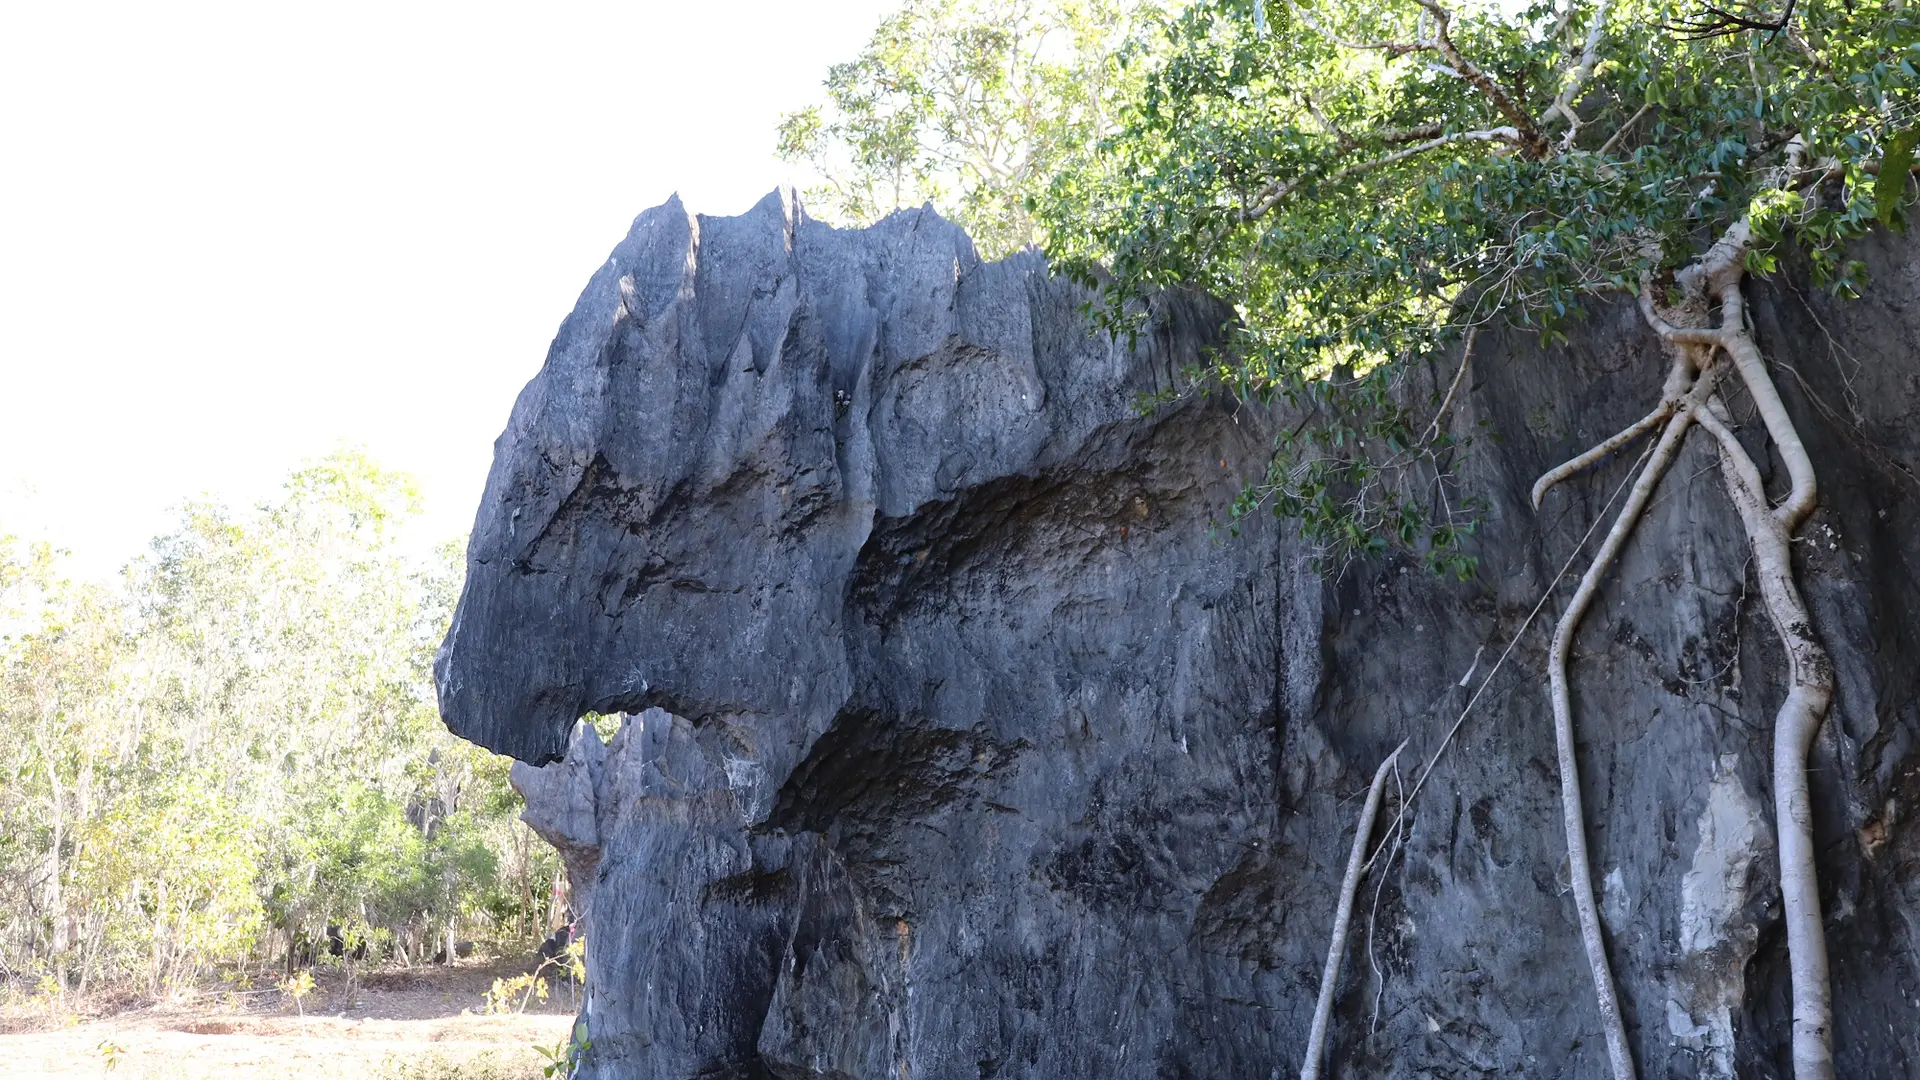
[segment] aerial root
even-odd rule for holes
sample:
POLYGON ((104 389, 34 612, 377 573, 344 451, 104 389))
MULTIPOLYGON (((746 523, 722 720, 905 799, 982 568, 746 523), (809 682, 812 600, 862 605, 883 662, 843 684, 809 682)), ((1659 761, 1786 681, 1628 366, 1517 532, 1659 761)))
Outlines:
POLYGON ((1553 487, 1592 466, 1643 436, 1671 416, 1677 404, 1673 399, 1666 399, 1644 418, 1622 431, 1542 475, 1532 487, 1531 497, 1533 507, 1537 512, 1545 496, 1553 487))
POLYGON ((1534 484, 1531 493, 1532 506, 1537 512, 1546 494, 1555 486, 1591 467, 1643 436, 1672 417, 1694 384, 1696 354, 1689 349, 1676 350, 1660 401, 1653 411, 1629 427, 1542 475, 1534 484))
POLYGON ((1704 321, 1710 304, 1718 300, 1720 326, 1673 325, 1656 306, 1652 278, 1643 278, 1638 300, 1644 318, 1672 352, 1674 363, 1660 407, 1640 423, 1542 477, 1533 490, 1536 509, 1546 490, 1665 420, 1666 428, 1557 628, 1550 653, 1549 667, 1572 888, 1605 1032, 1614 1080, 1633 1080, 1635 1073, 1600 928, 1585 837, 1567 670, 1573 639, 1603 577, 1635 526, 1691 424, 1697 422, 1717 441, 1724 485, 1749 539, 1760 595, 1789 662, 1789 690, 1775 717, 1772 768, 1783 918, 1786 927, 1792 1002, 1791 1050, 1795 1080, 1834 1080, 1831 988, 1814 847, 1807 755, 1833 699, 1833 663, 1815 634, 1795 576, 1791 547, 1793 534, 1817 505, 1817 481, 1809 452, 1782 400, 1747 324, 1742 285, 1753 231, 1742 217, 1703 256, 1674 277, 1686 300, 1676 311, 1687 322, 1704 321), (1790 481, 1788 493, 1772 507, 1755 460, 1730 429, 1724 403, 1712 395, 1719 372, 1710 365, 1724 351, 1745 386, 1790 481))
POLYGON ((1326 1035, 1354 901, 1365 861, 1367 846, 1383 796, 1386 780, 1407 742, 1403 741, 1378 767, 1373 777, 1352 844, 1333 925, 1332 936, 1301 1073, 1302 1080, 1317 1080, 1320 1074, 1326 1035))
POLYGON ((1683 397, 1653 415, 1665 414, 1665 428, 1557 626, 1550 652, 1549 673, 1571 881, 1584 947, 1594 984, 1614 1080, 1634 1080, 1636 1074, 1594 898, 1591 860, 1585 836, 1583 799, 1577 764, 1567 665, 1573 639, 1606 573, 1634 529, 1694 419, 1694 411, 1711 394, 1719 372, 1710 367, 1700 373, 1683 397))
POLYGON ((1764 485, 1756 464, 1726 424, 1728 412, 1723 402, 1717 394, 1695 412, 1695 421, 1717 441, 1723 468, 1727 470, 1726 484, 1738 510, 1742 511, 1743 522, 1752 504, 1765 505, 1764 485))
MULTIPOLYGON (((1807 758, 1834 695, 1831 659, 1812 632, 1808 610, 1793 577, 1791 543, 1795 510, 1813 503, 1811 462, 1801 461, 1794 492, 1779 510, 1769 507, 1757 464, 1726 424, 1724 407, 1717 399, 1696 410, 1698 422, 1718 441, 1725 486, 1749 537, 1761 597, 1788 659, 1789 690, 1775 717, 1772 770, 1783 920, 1786 926, 1793 1015, 1791 1051, 1796 1080, 1830 1080, 1834 1076, 1830 971, 1819 895, 1807 758)), ((1790 447, 1787 458, 1802 447, 1797 433, 1788 430, 1771 433, 1776 446, 1790 447)), ((1770 379, 1754 396, 1761 399, 1772 392, 1770 379)), ((1741 372, 1752 388, 1747 366, 1741 372)))
POLYGON ((1786 927, 1793 1016, 1791 1052, 1795 1080, 1830 1080, 1834 1076, 1831 978, 1821 911, 1807 758, 1834 696, 1833 662, 1816 636, 1793 570, 1791 536, 1817 505, 1817 480, 1810 454, 1775 385, 1759 347, 1747 329, 1739 258, 1751 233, 1744 219, 1710 252, 1700 271, 1720 300, 1721 324, 1718 343, 1732 360, 1788 476, 1789 490, 1776 508, 1768 505, 1757 466, 1714 409, 1697 407, 1720 446, 1727 490, 1739 513, 1752 548, 1759 591, 1788 661, 1789 689, 1775 717, 1772 769, 1783 919, 1786 927))

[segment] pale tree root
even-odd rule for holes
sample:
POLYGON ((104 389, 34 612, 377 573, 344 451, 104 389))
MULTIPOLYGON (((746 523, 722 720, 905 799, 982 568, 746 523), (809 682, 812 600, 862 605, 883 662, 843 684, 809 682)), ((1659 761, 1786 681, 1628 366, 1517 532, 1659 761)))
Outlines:
POLYGON ((1611 454, 1633 442, 1672 416, 1676 404, 1670 401, 1663 401, 1655 410, 1633 425, 1541 476, 1535 483, 1531 492, 1532 507, 1538 511, 1545 496, 1553 487, 1603 460, 1611 454))
POLYGON ((1817 482, 1811 460, 1745 323, 1743 257, 1751 238, 1745 220, 1735 224, 1702 260, 1679 277, 1686 292, 1720 301, 1721 325, 1716 329, 1674 328, 1658 317, 1643 294, 1643 309, 1654 328, 1669 342, 1717 347, 1729 354, 1788 473, 1790 488, 1778 507, 1769 507, 1757 466, 1714 409, 1694 406, 1701 423, 1719 442, 1724 482, 1752 546, 1761 597, 1788 659, 1789 691, 1776 716, 1772 765, 1783 913, 1787 931, 1793 1012, 1791 1051, 1795 1080, 1833 1080, 1831 988, 1812 833, 1812 813, 1807 768, 1811 746, 1833 698, 1834 675, 1830 658, 1814 634, 1808 612, 1795 581, 1791 555, 1791 536, 1816 506, 1817 482))
MULTIPOLYGON (((1663 431, 1612 526, 1582 578, 1555 631, 1550 651, 1549 670, 1570 878, 1584 948, 1594 984, 1613 1080, 1634 1080, 1636 1073, 1607 953, 1593 890, 1592 867, 1585 834, 1583 797, 1578 770, 1567 666, 1574 637, 1607 571, 1631 535, 1660 480, 1676 454, 1693 419, 1694 409, 1710 395, 1719 373, 1710 367, 1700 373, 1673 406, 1663 406, 1667 414, 1663 431)), ((1675 371, 1685 373, 1684 362, 1677 359, 1675 371)))
POLYGON ((1383 796, 1386 781, 1399 755, 1407 744, 1404 740, 1378 767, 1373 777, 1351 847, 1349 859, 1343 880, 1329 948, 1300 1077, 1304 1080, 1316 1080, 1320 1075, 1328 1025, 1351 918, 1352 909, 1365 862, 1368 842, 1383 796))
POLYGON ((1810 748, 1832 699, 1834 677, 1830 659, 1811 631, 1809 615, 1793 577, 1789 532, 1782 516, 1769 510, 1757 467, 1737 438, 1711 408, 1700 411, 1700 423, 1718 439, 1725 487, 1741 518, 1752 547, 1762 601, 1788 656, 1790 689, 1776 715, 1773 748, 1773 776, 1784 921, 1787 929, 1793 1007, 1792 1050, 1796 1080, 1831 1080, 1835 1075, 1832 1059, 1829 972, 1814 851, 1807 763, 1810 748))
POLYGON ((1684 357, 1678 357, 1672 367, 1660 402, 1653 411, 1629 427, 1542 475, 1535 483, 1531 491, 1531 501, 1535 511, 1539 509, 1545 496, 1554 486, 1591 467, 1650 432, 1672 416, 1681 403, 1681 398, 1691 386, 1691 369, 1684 357))
POLYGON ((1811 745, 1832 701, 1834 669, 1815 635, 1794 578, 1790 547, 1793 534, 1815 506, 1817 487, 1811 460, 1746 325, 1742 287, 1751 232, 1745 220, 1736 223, 1701 259, 1678 275, 1688 321, 1705 321, 1710 302, 1718 300, 1721 316, 1719 328, 1675 327, 1656 310, 1651 283, 1643 283, 1639 301, 1645 318, 1674 352, 1675 364, 1660 406, 1641 422, 1543 476, 1534 489, 1535 505, 1549 488, 1664 422, 1664 432, 1556 630, 1550 657, 1550 675, 1572 888, 1604 1027, 1614 1080, 1633 1080, 1635 1073, 1600 929, 1586 844, 1566 670, 1573 637, 1607 569, 1622 548, 1691 423, 1698 421, 1719 443, 1723 479, 1752 547, 1763 601, 1789 660, 1790 689, 1776 717, 1772 764, 1781 877, 1793 1000, 1792 1056, 1795 1080, 1833 1080, 1832 1006, 1812 835, 1807 763, 1811 745), (1711 364, 1718 350, 1731 357, 1788 472, 1791 488, 1778 507, 1770 506, 1755 462, 1727 427, 1724 406, 1711 396, 1718 376, 1711 364))

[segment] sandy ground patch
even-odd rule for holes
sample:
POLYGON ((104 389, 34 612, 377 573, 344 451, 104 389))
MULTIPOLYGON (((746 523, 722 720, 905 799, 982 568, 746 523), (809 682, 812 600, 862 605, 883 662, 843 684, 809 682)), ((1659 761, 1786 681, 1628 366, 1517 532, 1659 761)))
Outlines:
POLYGON ((187 1003, 133 1007, 53 1023, 43 1015, 11 1015, 0 1037, 0 1078, 110 1078, 114 1080, 281 1080, 350 1080, 395 1077, 405 1080, 448 1080, 455 1075, 480 1080, 516 1080, 539 1077, 543 1060, 533 1048, 554 1046, 569 1036, 575 1003, 564 987, 520 1015, 480 1015, 492 979, 525 971, 525 964, 499 962, 381 973, 371 977, 349 1003, 337 979, 322 977, 301 1018, 278 994, 204 995, 187 1003))

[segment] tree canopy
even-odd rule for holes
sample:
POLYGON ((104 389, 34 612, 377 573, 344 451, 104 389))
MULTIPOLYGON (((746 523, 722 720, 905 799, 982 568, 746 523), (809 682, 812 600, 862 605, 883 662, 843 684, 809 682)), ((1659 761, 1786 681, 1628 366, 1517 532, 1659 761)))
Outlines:
POLYGON ((893 210, 932 201, 965 227, 984 254, 998 258, 1043 238, 1030 204, 1057 173, 1095 167, 1090 153, 1114 127, 1114 111, 1134 89, 1139 79, 1122 61, 1142 0, 910 0, 882 22, 857 58, 832 66, 825 83, 826 101, 784 116, 777 146, 782 158, 811 169, 820 182, 807 190, 809 210, 821 219, 863 225, 893 210))
POLYGON ((505 782, 506 762, 453 737, 439 724, 429 670, 457 589, 458 549, 418 554, 404 540, 419 499, 412 482, 349 450, 295 471, 279 499, 247 513, 194 501, 113 588, 66 579, 56 551, 7 538, 0 546, 0 972, 44 977, 54 992, 100 980, 144 982, 155 993, 186 988, 216 969, 327 942, 329 927, 349 946, 385 944, 419 960, 457 931, 528 932, 545 905, 555 861, 514 819, 519 803, 505 782))
POLYGON ((1459 541, 1473 519, 1472 493, 1450 493, 1444 468, 1454 437, 1398 389, 1410 361, 1431 357, 1493 320, 1541 328, 1551 339, 1585 295, 1640 292, 1643 280, 1666 279, 1744 219, 1754 234, 1742 254, 1747 269, 1772 271, 1789 236, 1820 281, 1843 293, 1859 289, 1863 271, 1840 246, 1875 222, 1900 223, 1907 189, 1904 167, 1882 172, 1880 161, 1911 162, 1920 25, 1900 3, 1804 3, 1776 30, 1750 29, 1764 17, 1676 2, 1581 0, 1525 6, 1423 2, 1275 4, 1229 0, 1197 4, 1152 29, 1165 49, 1090 169, 1057 174, 1041 206, 1054 257, 1086 276, 1110 274, 1111 319, 1138 290, 1180 283, 1232 300, 1241 319, 1233 346, 1194 383, 1314 409, 1320 420, 1281 440, 1271 472, 1252 486, 1241 510, 1266 504, 1336 551, 1407 545, 1447 568, 1467 572, 1459 541))

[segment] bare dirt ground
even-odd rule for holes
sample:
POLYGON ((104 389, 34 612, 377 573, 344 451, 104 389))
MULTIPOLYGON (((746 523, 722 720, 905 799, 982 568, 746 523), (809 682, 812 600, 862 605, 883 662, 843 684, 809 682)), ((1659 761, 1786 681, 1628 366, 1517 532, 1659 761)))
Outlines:
POLYGON ((45 1007, 0 1014, 0 1077, 133 1080, 361 1080, 535 1080, 544 1062, 534 1047, 552 1047, 568 1038, 577 1002, 562 982, 544 1003, 532 1000, 521 1014, 485 1015, 487 993, 494 981, 530 970, 531 960, 465 960, 451 966, 425 966, 363 974, 359 991, 347 1001, 341 976, 316 971, 316 988, 303 1000, 304 1018, 278 990, 208 991, 186 1001, 160 1004, 103 998, 72 1004, 73 1014, 54 1018, 45 1007))

